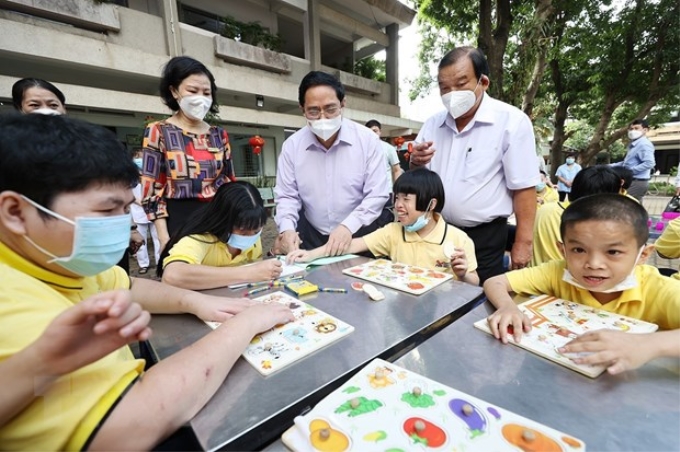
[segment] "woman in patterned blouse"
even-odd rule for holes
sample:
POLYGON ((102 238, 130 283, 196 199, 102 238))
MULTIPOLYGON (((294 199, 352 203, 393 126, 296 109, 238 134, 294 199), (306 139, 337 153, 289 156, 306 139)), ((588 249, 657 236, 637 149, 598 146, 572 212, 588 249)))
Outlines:
POLYGON ((162 249, 169 240, 194 212, 213 198, 218 187, 235 179, 228 136, 224 129, 207 124, 203 119, 209 111, 214 113, 218 111, 216 96, 217 89, 213 75, 203 64, 189 57, 184 56, 171 59, 164 68, 160 85, 161 100, 175 113, 167 119, 149 124, 145 131, 143 145, 143 166, 141 172, 142 204, 149 218, 156 225, 162 249))

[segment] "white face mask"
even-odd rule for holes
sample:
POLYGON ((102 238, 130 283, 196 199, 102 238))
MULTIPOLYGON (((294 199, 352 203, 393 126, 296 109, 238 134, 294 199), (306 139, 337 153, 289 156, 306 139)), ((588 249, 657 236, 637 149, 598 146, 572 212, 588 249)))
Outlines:
POLYGON ((644 246, 640 248, 632 270, 626 278, 614 286, 606 290, 595 290, 589 289, 580 284, 566 267, 564 270, 562 280, 578 288, 594 292, 603 293, 610 293, 623 291, 637 287, 638 283, 635 273, 635 269, 642 253, 644 249, 644 246))
POLYGON ((189 96, 185 96, 180 100, 179 105, 182 111, 187 117, 200 121, 205 117, 212 105, 212 98, 207 97, 200 95, 193 95, 189 96))
POLYGON ((61 115, 62 113, 56 110, 50 108, 44 107, 28 112, 31 114, 55 115, 61 115))
POLYGON ((473 92, 469 90, 456 91, 452 91, 441 96, 442 102, 454 119, 458 118, 468 112, 474 105, 476 101, 475 92, 481 81, 481 76, 473 92))
POLYGON ((325 141, 332 137, 340 128, 342 124, 342 114, 335 117, 329 119, 307 120, 308 124, 313 133, 322 140, 325 141))
POLYGON ((632 141, 636 140, 642 136, 643 134, 643 132, 639 130, 629 130, 628 133, 628 138, 632 141))

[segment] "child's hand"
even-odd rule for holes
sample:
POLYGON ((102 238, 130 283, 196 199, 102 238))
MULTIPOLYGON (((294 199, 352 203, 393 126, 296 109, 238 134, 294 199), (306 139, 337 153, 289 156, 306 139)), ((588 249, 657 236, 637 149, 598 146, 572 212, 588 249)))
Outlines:
POLYGON ((454 252, 450 258, 450 263, 452 271, 456 275, 459 280, 463 280, 467 273, 468 269, 468 265, 464 249, 460 248, 456 248, 454 252))
POLYGON ((512 335, 516 343, 520 343, 522 332, 528 333, 531 329, 531 322, 527 316, 515 306, 508 306, 499 309, 487 318, 489 326, 495 338, 501 340, 505 345, 508 341, 508 329, 512 326, 512 335))
POLYGON ((247 278, 251 281, 256 281, 273 280, 278 278, 282 272, 282 263, 277 259, 268 259, 257 263, 249 267, 251 277, 247 278))
POLYGON ((286 257, 286 263, 290 265, 298 262, 308 262, 314 260, 310 252, 306 250, 298 249, 300 250, 291 251, 286 257))
POLYGON ((67 309, 53 320, 33 345, 41 364, 54 375, 61 375, 71 372, 95 361, 131 342, 148 339, 151 335, 151 330, 147 327, 151 317, 148 312, 143 310, 140 305, 131 301, 130 292, 121 290, 97 294, 67 309))
POLYGON ((285 324, 295 320, 294 314, 288 307, 278 303, 257 303, 244 311, 238 316, 249 316, 254 328, 254 334, 269 330, 275 326, 281 324, 285 324))
POLYGON ((653 335, 647 334, 630 334, 619 331, 607 330, 599 330, 586 333, 571 341, 557 351, 561 353, 571 353, 590 352, 589 355, 571 359, 578 364, 605 365, 609 374, 616 374, 639 367, 655 357, 654 347, 649 345, 653 335))
POLYGON ((229 298, 200 294, 202 297, 194 302, 190 313, 205 321, 222 322, 256 304, 257 303, 245 298, 229 298))

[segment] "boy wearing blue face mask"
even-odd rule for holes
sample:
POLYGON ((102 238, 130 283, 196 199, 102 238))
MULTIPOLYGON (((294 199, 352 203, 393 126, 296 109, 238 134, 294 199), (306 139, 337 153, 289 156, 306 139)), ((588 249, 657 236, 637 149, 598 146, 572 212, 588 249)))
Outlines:
MULTIPOLYGON (((445 222, 440 213, 444 205, 444 189, 441 179, 436 173, 425 168, 420 168, 403 173, 394 183, 395 206, 398 222, 389 224, 365 236, 353 239, 347 253, 359 253, 367 250, 377 256, 388 256, 392 261, 422 267, 452 272, 458 280, 478 285, 480 281, 476 271, 477 265, 473 242, 463 231, 445 222)), ((307 262, 324 256, 325 250, 323 246, 310 251, 299 250, 289 253, 287 257, 288 262, 307 262)))
POLYGON ((561 353, 593 352, 588 356, 575 359, 576 363, 593 364, 607 364, 610 374, 638 367, 654 357, 680 354, 680 282, 661 275, 656 268, 643 264, 653 250, 653 245, 647 245, 648 234, 647 213, 638 202, 617 194, 599 194, 581 198, 571 204, 562 214, 560 230, 563 242, 561 246, 564 260, 547 262, 539 266, 515 271, 492 278, 484 284, 485 294, 498 310, 487 319, 496 338, 506 343, 508 327, 512 325, 514 340, 519 341, 523 333, 532 329, 529 319, 518 309, 508 292, 535 295, 545 294, 627 316, 658 324, 662 330, 674 330, 644 335, 633 335, 612 331, 597 331, 583 335, 565 346, 561 353))
POLYGON ((226 286, 234 283, 263 281, 276 279, 282 272, 282 263, 276 259, 262 260, 262 248, 260 235, 268 216, 258 189, 248 182, 237 181, 220 186, 212 201, 201 211, 189 219, 176 235, 172 238, 161 254, 162 267, 158 267, 157 273, 165 283, 188 289, 207 289, 226 286), (257 262, 253 265, 242 265, 257 262))
POLYGON ((0 387, 7 388, 0 397, 0 448, 8 450, 149 450, 193 417, 219 388, 233 364, 255 334, 294 319, 290 310, 267 305, 254 305, 245 299, 228 299, 180 289, 149 280, 131 279, 116 265, 129 243, 131 188, 139 178, 137 169, 113 133, 102 128, 62 116, 28 115, 24 116, 2 115, 0 123, 0 209, 0 387), (135 359, 126 343, 149 338, 147 310, 156 313, 192 313, 203 319, 225 323, 191 346, 144 371, 144 361, 135 359))

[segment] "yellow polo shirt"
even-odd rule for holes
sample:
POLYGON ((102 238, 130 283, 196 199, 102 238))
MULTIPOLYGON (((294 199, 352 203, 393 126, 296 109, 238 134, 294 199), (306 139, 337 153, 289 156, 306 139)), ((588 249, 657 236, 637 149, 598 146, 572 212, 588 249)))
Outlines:
POLYGON ((537 267, 531 267, 505 273, 513 291, 517 293, 535 295, 543 294, 553 296, 610 312, 616 313, 656 324, 662 329, 675 329, 680 328, 680 281, 661 275, 655 267, 647 265, 637 265, 634 272, 638 282, 637 287, 623 291, 619 298, 603 305, 593 297, 590 291, 578 288, 562 280, 565 267, 565 260, 547 262, 537 267))
MULTIPOLYGON (((669 222, 666 226, 665 230, 655 243, 655 247, 658 253, 668 258, 676 259, 680 257, 680 217, 669 222)), ((671 277, 680 280, 680 267, 678 272, 671 277)))
POLYGON ((473 241, 461 230, 445 222, 441 216, 435 213, 436 226, 426 237, 422 238, 415 232, 406 232, 400 223, 391 223, 363 237, 368 248, 375 256, 388 256, 392 261, 437 270, 451 272, 450 267, 443 267, 442 264, 449 264, 449 260, 444 253, 444 244, 450 243, 455 247, 464 249, 468 265, 468 273, 476 270, 477 264, 473 241))
POLYGON ((179 240, 170 250, 168 255, 163 261, 163 267, 166 267, 169 263, 178 261, 196 265, 197 264, 208 266, 219 267, 237 266, 253 262, 262 258, 262 250, 261 239, 258 238, 257 242, 250 248, 244 250, 236 256, 232 256, 229 251, 227 245, 212 234, 197 234, 185 237, 179 240))
POLYGON ((559 201, 559 196, 556 190, 546 185, 545 189, 541 192, 537 192, 537 198, 543 198, 543 204, 538 203, 538 208, 545 204, 559 201))
MULTIPOLYGON (((126 388, 143 371, 144 360, 134 360, 130 348, 126 346, 85 367, 60 378, 43 394, 38 396, 20 413, 0 429, 0 450, 80 450, 95 428, 126 388)), ((53 273, 25 259, 0 242, 0 362, 20 351, 38 338, 52 320, 65 310, 84 299, 103 291, 129 288, 131 282, 121 267, 114 267, 93 277, 81 278, 70 278, 53 273)))
POLYGON ((560 226, 562 213, 570 203, 566 202, 554 202, 543 205, 540 209, 537 209, 534 225, 533 236, 533 252, 531 266, 536 266, 552 260, 561 260, 563 256, 556 242, 561 242, 560 226))

